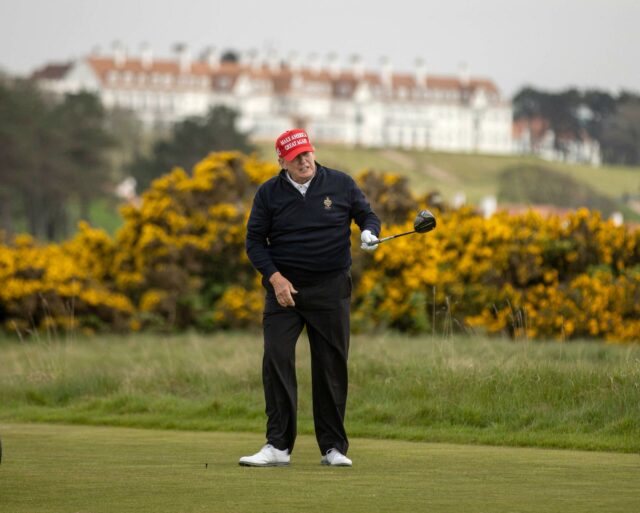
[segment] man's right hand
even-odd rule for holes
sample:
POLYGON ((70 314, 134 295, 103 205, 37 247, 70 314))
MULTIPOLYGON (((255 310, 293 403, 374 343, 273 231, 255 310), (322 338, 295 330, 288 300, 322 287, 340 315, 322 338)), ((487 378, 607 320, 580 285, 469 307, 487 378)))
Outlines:
POLYGON ((275 272, 269 279, 269 281, 273 287, 278 304, 284 307, 295 306, 295 303, 292 295, 299 293, 288 280, 279 272, 275 272))
POLYGON ((378 248, 378 244, 371 244, 378 241, 378 237, 369 230, 364 230, 361 234, 361 239, 362 243, 361 247, 364 251, 371 252, 378 248))

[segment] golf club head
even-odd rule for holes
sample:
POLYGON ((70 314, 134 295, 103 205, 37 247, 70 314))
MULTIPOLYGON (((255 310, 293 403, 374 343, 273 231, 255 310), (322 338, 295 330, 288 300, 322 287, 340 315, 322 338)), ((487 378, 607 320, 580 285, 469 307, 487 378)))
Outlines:
POLYGON ((436 219, 432 213, 428 210, 423 210, 418 213, 415 219, 414 224, 415 231, 418 233, 424 233, 428 232, 432 230, 436 227, 436 219))

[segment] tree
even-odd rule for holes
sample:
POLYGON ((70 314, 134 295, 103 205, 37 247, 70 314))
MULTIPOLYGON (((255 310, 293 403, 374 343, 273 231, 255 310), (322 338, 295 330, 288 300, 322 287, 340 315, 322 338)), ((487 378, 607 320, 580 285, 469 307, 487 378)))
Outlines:
POLYGON ((640 100, 629 100, 618 106, 614 115, 607 119, 603 127, 602 144, 602 149, 606 162, 627 165, 636 165, 640 164, 640 100))
POLYGON ((143 123, 135 113, 130 110, 115 107, 105 112, 106 116, 106 128, 114 144, 113 148, 109 151, 112 171, 112 180, 116 183, 122 181, 127 175, 127 167, 132 160, 138 155, 148 153, 152 143, 153 135, 150 130, 146 130, 143 123))
POLYGON ((578 137, 580 130, 580 123, 576 113, 582 101, 580 93, 574 88, 557 94, 540 91, 530 88, 525 88, 515 96, 513 102, 515 119, 531 118, 540 117, 549 122, 550 127, 556 135, 555 144, 557 149, 563 149, 562 139, 578 137))
POLYGON ((590 137, 602 143, 602 135, 604 122, 616 111, 616 99, 608 93, 596 90, 589 90, 584 93, 584 103, 591 112, 591 117, 585 121, 585 127, 590 137))
POLYGON ((89 200, 102 192, 102 186, 107 179, 106 151, 110 142, 103 127, 104 113, 97 98, 87 93, 68 96, 61 100, 45 95, 31 81, 5 79, 0 84, 0 195, 3 229, 11 234, 14 217, 24 218, 29 231, 34 236, 52 240, 66 237, 68 233, 69 200, 79 201, 86 215, 89 200))
POLYGON ((624 90, 616 97, 606 92, 595 90, 580 91, 571 89, 557 93, 551 93, 528 87, 519 91, 513 99, 514 119, 532 119, 538 117, 546 120, 555 134, 555 148, 563 150, 567 140, 581 138, 586 134, 600 143, 604 162, 631 165, 640 163, 638 144, 637 105, 640 105, 640 95, 624 90))
POLYGON ((140 155, 128 166, 131 173, 137 181, 139 191, 147 188, 153 180, 179 166, 189 170, 197 162, 212 151, 231 150, 237 150, 248 153, 254 149, 248 141, 246 134, 239 132, 236 128, 237 113, 231 109, 221 106, 215 106, 204 116, 189 117, 173 126, 169 138, 158 141, 153 146, 151 155, 147 157, 140 155))
MULTIPOLYGON (((13 218, 14 202, 12 193, 13 183, 15 175, 12 171, 16 166, 14 126, 15 118, 15 110, 14 99, 10 88, 8 79, 4 75, 0 77, 0 232, 3 231, 10 236, 13 231, 13 218)), ((0 242, 2 241, 1 232, 0 234, 0 242)))
POLYGON ((14 216, 22 207, 25 202, 25 191, 31 190, 35 196, 35 189, 42 187, 41 178, 37 172, 42 146, 46 145, 50 135, 44 125, 47 107, 42 95, 32 83, 5 78, 0 84, 0 200, 2 204, 2 215, 3 229, 10 234, 13 230, 14 216))
POLYGON ((238 63, 240 60, 239 54, 234 50, 229 49, 231 50, 228 50, 224 51, 220 59, 221 62, 238 63))
POLYGON ((92 199, 104 195, 106 186, 109 182, 110 165, 107 151, 112 148, 114 141, 106 130, 106 116, 100 100, 94 95, 86 92, 67 95, 62 103, 57 106, 53 113, 54 119, 65 127, 63 135, 64 153, 68 163, 65 174, 69 177, 68 188, 80 205, 81 209, 81 218, 89 220, 89 204, 92 199))
POLYGON ((512 101, 513 109, 513 115, 515 120, 533 118, 538 116, 542 116, 542 106, 544 93, 533 88, 529 87, 525 87, 518 92, 514 97, 512 101))

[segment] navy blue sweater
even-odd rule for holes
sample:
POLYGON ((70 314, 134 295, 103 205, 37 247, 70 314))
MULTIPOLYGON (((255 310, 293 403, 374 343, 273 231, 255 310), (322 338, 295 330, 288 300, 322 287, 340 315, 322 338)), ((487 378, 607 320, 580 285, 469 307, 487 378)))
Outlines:
POLYGON ((284 170, 260 186, 255 196, 247 227, 246 249, 249 259, 257 270, 267 279, 277 271, 287 274, 305 274, 328 273, 347 269, 351 266, 350 239, 352 218, 362 230, 368 229, 377 236, 380 231, 380 222, 362 192, 350 176, 342 172, 324 167, 316 162, 316 172, 304 197, 290 182, 284 170))

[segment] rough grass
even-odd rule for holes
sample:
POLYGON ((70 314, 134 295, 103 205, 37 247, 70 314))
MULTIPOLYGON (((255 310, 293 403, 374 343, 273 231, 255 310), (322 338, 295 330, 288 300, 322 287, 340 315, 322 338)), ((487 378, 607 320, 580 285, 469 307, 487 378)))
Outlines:
POLYGON ((239 456, 254 452, 262 442, 261 434, 203 433, 102 427, 0 424, 6 453, 0 469, 0 511, 15 513, 49 512, 189 513, 194 512, 346 512, 351 513, 392 512, 511 512, 610 513, 639 511, 640 495, 637 484, 640 465, 638 455, 423 443, 361 439, 352 439, 350 454, 354 461, 354 468, 331 468, 319 465, 320 456, 313 437, 301 436, 289 467, 261 469, 241 467, 237 464, 239 456))
MULTIPOLYGON (((398 335, 354 336, 350 358, 350 392, 347 419, 349 435, 410 440, 570 448, 632 452, 640 451, 640 346, 611 346, 595 343, 557 343, 515 342, 474 338, 410 338, 398 335)), ((260 334, 229 334, 211 335, 103 337, 76 340, 0 341, 0 420, 55 422, 201 430, 263 431, 265 423, 263 395, 260 375, 262 344, 260 334)), ((298 343, 300 433, 312 434, 309 352, 305 336, 298 343)))

